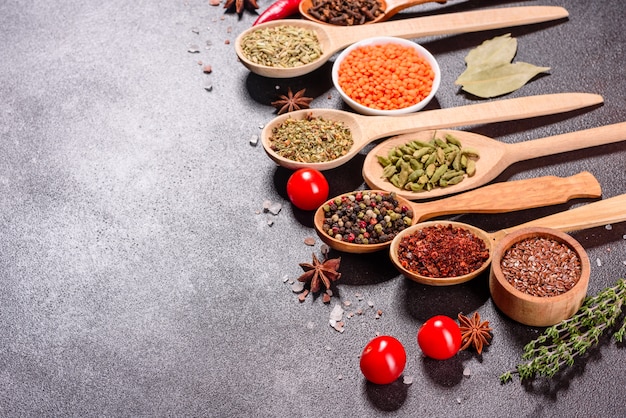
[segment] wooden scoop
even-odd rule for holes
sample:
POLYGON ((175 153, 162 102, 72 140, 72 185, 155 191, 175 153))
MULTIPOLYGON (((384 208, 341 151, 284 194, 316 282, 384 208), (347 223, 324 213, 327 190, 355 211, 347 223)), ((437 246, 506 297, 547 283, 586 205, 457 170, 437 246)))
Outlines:
MULTIPOLYGON (((380 8, 383 12, 370 21, 367 21, 366 24, 377 23, 387 20, 402 10, 411 7, 431 2, 436 2, 442 4, 446 3, 446 0, 380 0, 380 8)), ((314 17, 309 11, 313 5, 313 0, 302 0, 299 6, 300 14, 307 19, 322 24, 330 24, 314 17)))
MULTIPOLYGON (((499 241, 507 235, 516 231, 532 227, 542 227, 567 232, 591 228, 604 225, 626 221, 626 194, 613 197, 585 205, 509 228, 503 229, 493 233, 488 233, 479 228, 459 222, 443 221, 432 221, 414 225, 400 232, 393 240, 390 247, 390 258, 398 270, 407 277, 420 283, 438 286, 452 285, 468 281, 478 276, 488 268, 491 262, 495 258, 494 249, 499 241), (403 237, 429 226, 438 224, 443 225, 449 224, 469 230, 484 241, 490 253, 489 259, 478 269, 464 276, 441 278, 436 278, 424 276, 404 268, 398 257, 398 246, 403 237)), ((519 196, 523 200, 525 195, 519 196)))
MULTIPOLYGON (((401 206, 405 206, 413 210, 413 224, 439 216, 462 213, 497 213, 508 212, 563 203, 575 198, 596 198, 601 196, 601 187, 593 175, 588 172, 584 172, 565 178, 551 176, 497 183, 468 192, 447 198, 428 202, 416 203, 397 197, 401 206)), ((342 252, 355 253, 369 253, 389 248, 390 241, 373 244, 358 244, 336 240, 323 231, 324 217, 324 210, 321 206, 314 214, 314 227, 321 240, 332 248, 342 252)))
POLYGON ((456 193, 472 189, 485 184, 494 179, 510 165, 517 162, 564 152, 617 142, 626 140, 626 122, 604 126, 512 144, 503 143, 484 136, 469 132, 445 130, 433 131, 427 131, 404 135, 392 138, 383 142, 371 150, 366 157, 363 166, 363 177, 370 188, 396 192, 399 195, 411 200, 427 199, 456 193), (480 157, 476 162, 476 174, 471 177, 467 177, 458 184, 422 192, 414 192, 398 188, 383 177, 383 168, 377 161, 376 155, 386 156, 390 149, 416 139, 427 143, 435 134, 442 139, 445 134, 450 134, 461 141, 462 145, 479 151, 480 157))
POLYGON ((557 93, 551 94, 488 101, 464 106, 426 111, 400 116, 365 116, 345 111, 330 109, 306 109, 283 114, 270 121, 263 129, 261 135, 262 144, 268 156, 278 164, 292 170, 307 167, 314 168, 321 171, 335 168, 347 162, 369 143, 377 139, 389 136, 424 130, 446 128, 521 119, 566 112, 600 104, 604 101, 600 95, 585 93, 557 93), (287 118, 302 119, 310 116, 343 123, 350 130, 354 143, 348 152, 343 156, 330 161, 312 163, 295 161, 281 156, 272 149, 271 139, 273 134, 273 129, 281 125, 287 118))
POLYGON ((422 17, 381 23, 376 25, 363 25, 346 27, 321 24, 306 20, 288 19, 266 22, 252 27, 243 32, 236 38, 235 49, 240 62, 252 72, 264 77, 277 78, 289 78, 305 75, 319 68, 340 50, 357 41, 375 36, 394 36, 407 39, 448 34, 467 33, 537 23, 566 18, 569 14, 564 8, 553 6, 529 6, 525 7, 500 8, 422 17), (252 31, 284 25, 312 30, 316 35, 323 53, 319 59, 302 66, 281 68, 258 64, 248 59, 243 52, 242 39, 252 31))

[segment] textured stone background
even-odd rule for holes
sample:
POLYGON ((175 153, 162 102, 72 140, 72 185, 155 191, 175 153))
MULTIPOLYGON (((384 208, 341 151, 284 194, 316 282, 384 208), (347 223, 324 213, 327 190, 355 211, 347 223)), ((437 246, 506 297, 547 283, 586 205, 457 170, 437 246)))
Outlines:
MULTIPOLYGON (((331 305, 310 298, 301 305, 284 280, 299 276, 299 266, 321 248, 304 246, 304 238, 314 235, 310 214, 293 209, 284 195, 288 170, 277 168, 251 140, 275 114, 269 103, 279 92, 306 87, 315 107, 345 108, 330 84, 330 65, 299 79, 268 80, 251 74, 237 61, 232 42, 256 17, 254 13, 231 14, 205 0, 147 1, 7 1, 0 2, 0 414, 4 416, 485 416, 624 416, 624 346, 606 341, 572 369, 549 382, 499 384, 498 375, 518 363, 524 345, 542 331, 510 321, 489 300, 486 276, 461 286, 438 288, 417 285, 397 273, 384 253, 365 256, 343 254, 337 301, 372 302, 376 308, 348 321, 342 335, 327 325, 331 305), (423 359, 414 339, 418 328, 430 315, 477 311, 493 323, 495 340, 482 357, 467 351, 444 363, 423 359), (362 346, 377 333, 392 334, 405 344, 409 358, 405 373, 414 383, 377 387, 364 382, 357 365, 362 346), (265 199, 284 205, 277 217, 260 212, 265 199), (199 61, 213 66, 212 74, 204 74, 199 61), (383 310, 381 319, 374 319, 375 309, 383 310), (187 52, 195 44, 200 53, 187 52)), ((574 0, 562 3, 571 13, 566 21, 463 35, 419 39, 437 57, 444 71, 441 90, 429 108, 457 106, 476 102, 453 86, 468 51, 487 39, 509 32, 520 41, 517 59, 553 69, 507 97, 573 91, 600 93, 605 99, 604 106, 564 115, 471 127, 475 131, 510 143, 622 121, 626 114, 624 3, 620 0, 593 2, 574 0)), ((591 171, 602 184, 605 198, 626 192, 626 142, 514 164, 495 181, 591 171)), ((626 227, 622 224, 574 233, 592 258, 591 295, 626 275, 626 227)), ((502 215, 455 216, 491 231, 586 203, 580 200, 562 205, 502 215)), ((562 5, 555 1, 450 1, 445 5, 417 6, 397 16, 402 19, 423 14, 526 5, 562 5)), ((332 196, 364 186, 360 171, 366 150, 346 166, 327 172, 332 196)), ((258 0, 262 11, 271 1, 258 0)))

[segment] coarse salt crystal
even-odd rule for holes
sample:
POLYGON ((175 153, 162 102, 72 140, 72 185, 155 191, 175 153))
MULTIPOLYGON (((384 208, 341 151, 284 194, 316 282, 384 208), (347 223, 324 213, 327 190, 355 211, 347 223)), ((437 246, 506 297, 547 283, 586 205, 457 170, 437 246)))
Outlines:
POLYGON ((339 321, 342 319, 344 311, 340 304, 335 304, 334 308, 333 309, 330 314, 330 319, 335 321, 339 321))
POLYGON ((602 262, 598 257, 596 260, 596 264, 598 267, 602 266, 602 262))
POLYGON ((303 291, 304 289, 304 283, 299 281, 295 281, 291 286, 292 291, 295 293, 299 293, 303 291))

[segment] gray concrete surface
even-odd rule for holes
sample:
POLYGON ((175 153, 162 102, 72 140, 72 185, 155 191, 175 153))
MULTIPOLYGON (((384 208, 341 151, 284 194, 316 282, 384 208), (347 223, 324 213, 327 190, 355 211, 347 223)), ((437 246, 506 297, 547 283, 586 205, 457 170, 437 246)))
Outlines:
MULTIPOLYGON (((306 87, 315 107, 345 108, 329 83, 329 66, 299 79, 270 80, 250 74, 237 60, 232 41, 257 18, 254 13, 231 14, 205 0, 107 2, 66 0, 50 2, 4 0, 0 9, 0 416, 81 416, 335 417, 406 416, 476 417, 485 416, 624 416, 624 346, 606 340, 571 369, 552 380, 500 385, 498 376, 519 362, 523 346, 542 330, 514 323, 499 312, 489 298, 486 276, 459 287, 435 288, 417 285, 395 272, 385 253, 366 256, 342 254, 342 277, 330 306, 315 298, 300 304, 287 283, 301 273, 298 263, 307 261, 321 246, 307 247, 302 241, 313 234, 310 214, 291 208, 284 190, 289 171, 277 167, 251 139, 275 115, 270 103, 278 93, 306 87), (494 342, 480 357, 467 351, 444 363, 423 359, 415 340, 417 329, 430 315, 476 311, 494 325, 494 342), (379 387, 365 383, 358 368, 358 357, 366 342, 377 333, 394 335, 404 343, 409 357, 405 373, 414 383, 379 387), (359 306, 371 300, 375 307, 347 321, 342 334, 327 325, 333 303, 347 301, 359 306), (283 204, 277 216, 261 213, 265 199, 283 204), (204 75, 200 63, 212 65, 212 73, 204 75)), ((520 41, 516 60, 553 68, 507 98, 575 90, 604 95, 604 106, 570 114, 467 128, 509 143, 623 121, 626 114, 624 6, 622 0, 515 2, 450 0, 446 6, 433 5, 411 8, 397 18, 444 12, 538 4, 563 5, 570 11, 569 20, 465 35, 419 39, 438 59, 444 72, 441 88, 429 109, 476 103, 453 85, 468 51, 487 39, 510 31, 520 41)), ((514 164, 495 180, 502 181, 546 175, 569 176, 588 169, 600 180, 605 198, 626 192, 626 145, 622 143, 514 164)), ((591 295, 626 275, 626 228, 623 224, 573 233, 592 258, 591 295)), ((578 199, 567 204, 501 215, 466 215, 454 217, 492 231, 588 202, 578 199)), ((332 196, 364 186, 360 171, 364 152, 346 166, 327 172, 332 196)), ((271 2, 258 0, 262 11, 271 2)))

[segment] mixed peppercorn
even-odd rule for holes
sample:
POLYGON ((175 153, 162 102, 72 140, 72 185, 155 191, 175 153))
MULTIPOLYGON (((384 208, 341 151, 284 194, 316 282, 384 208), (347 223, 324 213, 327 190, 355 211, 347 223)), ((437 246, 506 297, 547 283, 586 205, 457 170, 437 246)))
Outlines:
POLYGON ((412 224, 413 212, 410 208, 399 203, 394 193, 387 193, 371 191, 358 191, 337 197, 323 205, 324 216, 323 231, 333 238, 342 241, 358 244, 372 244, 391 241, 399 232, 412 224))

